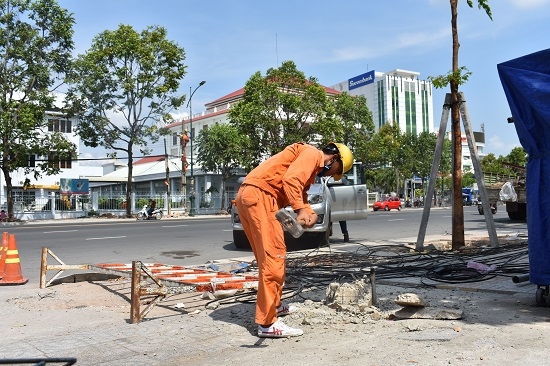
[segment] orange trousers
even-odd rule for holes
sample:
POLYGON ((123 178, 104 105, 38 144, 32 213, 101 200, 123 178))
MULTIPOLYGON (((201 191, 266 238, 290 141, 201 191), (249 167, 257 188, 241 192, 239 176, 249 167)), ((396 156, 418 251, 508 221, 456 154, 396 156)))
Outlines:
POLYGON ((286 254, 286 248, 282 226, 274 216, 279 207, 273 196, 254 186, 242 184, 236 198, 236 204, 241 222, 245 233, 251 245, 259 270, 259 276, 255 318, 256 323, 262 325, 272 325, 277 319, 277 308, 280 304, 285 276, 286 254))

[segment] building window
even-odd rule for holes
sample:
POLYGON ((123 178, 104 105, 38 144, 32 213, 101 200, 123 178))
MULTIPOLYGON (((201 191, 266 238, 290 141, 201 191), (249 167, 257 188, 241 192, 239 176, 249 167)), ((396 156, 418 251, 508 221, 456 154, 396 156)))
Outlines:
POLYGON ((35 167, 36 165, 36 156, 34 155, 28 155, 27 158, 27 167, 35 167))
POLYGON ((429 99, 428 92, 426 84, 422 84, 421 91, 422 116, 422 120, 423 130, 425 131, 429 131, 429 114, 428 103, 429 99))
POLYGON ((49 120, 48 118, 48 131, 50 132, 54 132, 71 133, 72 131, 72 123, 70 120, 64 119, 54 119, 50 118, 49 120))
POLYGON ((36 203, 35 191, 27 191, 25 188, 21 189, 13 189, 12 194, 15 209, 19 211, 30 211, 35 209, 36 203))
POLYGON ((392 108, 392 122, 399 124, 399 106, 398 81, 394 79, 394 84, 391 88, 392 108))
POLYGON ((48 165, 49 165, 55 168, 62 169, 71 169, 72 165, 72 160, 70 159, 66 159, 58 157, 60 156, 49 155, 48 158, 48 165))
POLYGON ((8 160, 11 161, 16 161, 17 165, 17 167, 35 167, 36 156, 34 155, 29 155, 21 157, 16 157, 16 155, 11 153, 8 160))
POLYGON ((386 95, 385 90, 385 82, 386 81, 382 80, 377 82, 378 110, 378 126, 379 128, 383 126, 385 124, 386 120, 385 99, 386 95))
POLYGON ((405 82, 405 98, 406 132, 411 133, 416 135, 417 131, 416 120, 416 109, 415 88, 413 82, 405 82))
POLYGON ((152 189, 151 191, 151 186, 150 182, 138 182, 140 183, 136 183, 134 187, 134 190, 137 195, 151 195, 152 189))
POLYGON ((173 137, 172 144, 172 146, 176 146, 179 145, 179 137, 178 133, 174 133, 172 137, 173 137))

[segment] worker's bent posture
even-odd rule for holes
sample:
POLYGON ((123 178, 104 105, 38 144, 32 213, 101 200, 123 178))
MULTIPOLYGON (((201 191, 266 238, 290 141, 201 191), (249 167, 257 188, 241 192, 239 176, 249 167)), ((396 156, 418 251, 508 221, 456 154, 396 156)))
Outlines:
POLYGON ((296 220, 307 229, 316 223, 317 216, 307 201, 307 191, 317 176, 333 176, 335 180, 340 180, 344 172, 350 169, 353 163, 353 154, 347 146, 337 143, 330 143, 321 150, 305 143, 296 143, 286 147, 283 151, 266 160, 248 174, 240 188, 235 201, 244 231, 251 245, 259 270, 259 276, 255 320, 258 325, 258 336, 263 337, 279 337, 298 336, 303 334, 302 330, 289 327, 279 320, 278 316, 290 314, 294 309, 281 302, 282 291, 285 275, 286 248, 282 226, 275 217, 277 210, 290 205, 297 215, 296 220))

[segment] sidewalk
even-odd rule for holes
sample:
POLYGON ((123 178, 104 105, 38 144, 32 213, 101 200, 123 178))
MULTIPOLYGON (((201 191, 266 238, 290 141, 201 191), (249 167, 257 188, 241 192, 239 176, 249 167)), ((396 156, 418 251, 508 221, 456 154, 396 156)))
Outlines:
MULTIPOLYGON (((498 276, 482 281, 454 283, 437 282, 402 271, 393 276, 390 266, 379 261, 376 282, 377 306, 363 311, 338 311, 323 304, 326 287, 322 276, 327 274, 336 279, 340 273, 354 273, 358 279, 364 271, 363 261, 386 258, 400 258, 404 265, 419 258, 417 269, 429 269, 454 262, 444 256, 444 261, 420 262, 429 256, 410 253, 404 248, 417 238, 405 238, 398 241, 353 243, 349 245, 337 245, 319 250, 289 253, 289 261, 296 260, 288 269, 287 287, 284 298, 300 308, 297 313, 285 317, 284 321, 291 326, 304 328, 304 336, 288 339, 258 339, 254 322, 254 295, 249 293, 225 299, 212 299, 199 293, 174 294, 150 309, 144 320, 136 324, 129 324, 131 282, 127 279, 59 284, 42 289, 26 286, 0 287, 4 301, 0 302, 4 343, 0 349, 0 360, 8 358, 77 357, 77 365, 242 365, 250 364, 305 365, 315 364, 378 365, 497 365, 550 364, 546 356, 547 344, 543 333, 547 332, 548 308, 534 306, 536 286, 527 282, 513 283, 510 277, 498 276), (459 320, 414 319, 395 321, 388 320, 387 315, 399 308, 392 302, 397 294, 411 292, 422 295, 432 306, 464 311, 464 318, 459 320)), ((514 256, 513 264, 526 265, 526 248, 521 246, 507 252, 514 256)), ((449 237, 428 237, 425 243, 449 240, 449 237)), ((498 258, 499 252, 474 258, 480 262, 485 258, 498 258)), ((252 254, 232 260, 239 261, 252 261, 252 254)))
MULTIPOLYGON (((85 223, 92 222, 90 223, 121 221, 137 221, 136 217, 128 218, 124 216, 97 217, 92 217, 71 218, 63 219, 32 220, 30 220, 7 222, 2 222, 1 225, 8 226, 29 225, 50 224, 77 223, 85 223)), ((205 215, 197 215, 193 216, 183 215, 173 215, 172 217, 164 216, 161 220, 165 221, 176 220, 212 219, 225 218, 230 218, 229 214, 225 215, 221 214, 205 215)))

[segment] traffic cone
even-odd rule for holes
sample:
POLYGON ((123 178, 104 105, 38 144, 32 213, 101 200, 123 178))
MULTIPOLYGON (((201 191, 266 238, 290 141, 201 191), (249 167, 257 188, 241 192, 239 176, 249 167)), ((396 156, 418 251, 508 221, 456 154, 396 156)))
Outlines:
POLYGON ((5 263, 4 267, 3 276, 0 281, 0 285, 20 285, 28 283, 28 279, 22 277, 22 271, 14 233, 9 235, 8 248, 5 257, 5 263))
POLYGON ((0 242, 0 279, 2 278, 4 270, 6 251, 7 253, 8 241, 9 236, 8 232, 3 232, 1 244, 0 242))

